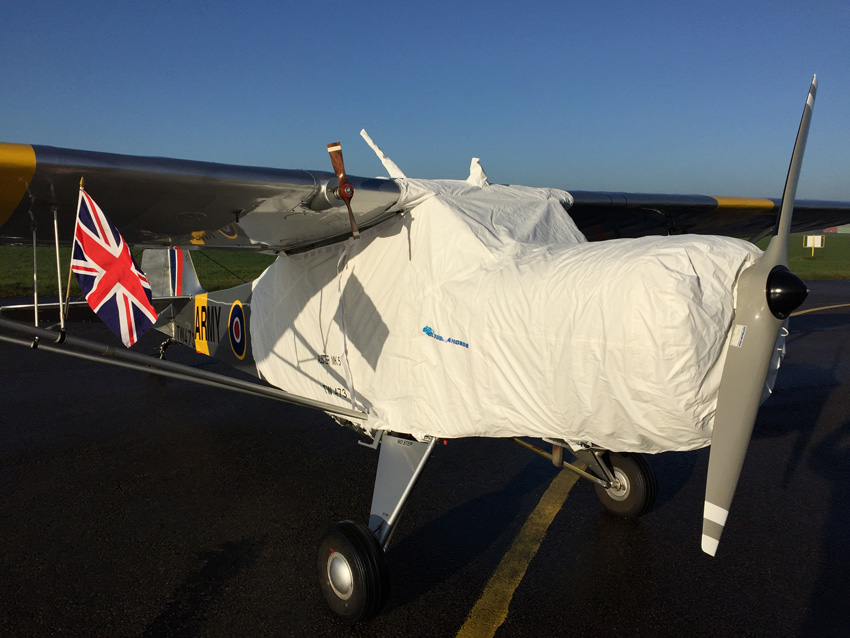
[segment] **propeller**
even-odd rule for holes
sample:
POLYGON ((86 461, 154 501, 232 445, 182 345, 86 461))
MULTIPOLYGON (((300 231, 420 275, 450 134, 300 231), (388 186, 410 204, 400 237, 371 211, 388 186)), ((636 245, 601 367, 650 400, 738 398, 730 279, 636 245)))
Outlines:
POLYGON ((354 194, 354 188, 348 181, 345 171, 340 141, 326 145, 328 150, 333 168, 337 176, 339 183, 338 187, 333 190, 334 194, 337 198, 342 199, 345 204, 348 211, 352 234, 354 239, 359 239, 360 234, 351 207, 350 202, 354 194))
POLYGON ((774 235, 763 255, 740 275, 737 290, 737 302, 732 323, 732 332, 720 384, 711 447, 707 479, 702 538, 702 550, 711 555, 715 555, 739 478, 758 409, 776 341, 784 321, 806 298, 808 290, 804 282, 788 270, 788 244, 796 191, 817 89, 817 77, 813 76, 795 143, 774 235))

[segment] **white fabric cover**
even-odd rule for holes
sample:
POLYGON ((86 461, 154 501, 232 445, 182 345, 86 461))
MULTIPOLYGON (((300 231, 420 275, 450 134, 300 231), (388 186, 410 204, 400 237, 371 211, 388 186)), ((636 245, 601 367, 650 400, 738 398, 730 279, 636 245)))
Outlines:
POLYGON ((733 289, 740 271, 755 261, 761 251, 745 241, 709 236, 656 237, 588 243, 563 209, 572 199, 563 191, 459 182, 402 179, 402 206, 407 212, 362 233, 361 238, 292 257, 282 256, 254 283, 249 332, 261 375, 273 384, 293 393, 370 412, 367 427, 425 436, 532 436, 591 442, 614 451, 651 452, 692 449, 708 445, 733 305, 733 289))

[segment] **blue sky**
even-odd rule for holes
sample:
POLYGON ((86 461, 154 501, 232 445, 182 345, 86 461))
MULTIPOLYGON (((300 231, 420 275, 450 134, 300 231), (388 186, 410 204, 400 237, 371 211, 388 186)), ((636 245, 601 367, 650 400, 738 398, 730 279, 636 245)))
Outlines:
POLYGON ((492 181, 567 188, 779 197, 812 72, 819 74, 819 92, 798 196, 850 200, 850 4, 846 2, 415 2, 172 2, 5 2, 0 10, 0 140, 147 155, 157 155, 252 165, 330 170, 325 144, 341 139, 349 174, 384 175, 382 167, 357 134, 363 126, 409 176, 466 178, 470 157, 478 156, 492 181))

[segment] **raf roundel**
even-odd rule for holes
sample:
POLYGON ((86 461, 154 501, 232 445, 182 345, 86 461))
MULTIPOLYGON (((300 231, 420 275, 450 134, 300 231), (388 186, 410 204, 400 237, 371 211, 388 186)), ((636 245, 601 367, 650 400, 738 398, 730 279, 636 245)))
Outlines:
POLYGON ((236 300, 231 307, 229 317, 229 339, 231 347, 236 357, 241 360, 245 358, 247 339, 244 310, 240 301, 236 300))

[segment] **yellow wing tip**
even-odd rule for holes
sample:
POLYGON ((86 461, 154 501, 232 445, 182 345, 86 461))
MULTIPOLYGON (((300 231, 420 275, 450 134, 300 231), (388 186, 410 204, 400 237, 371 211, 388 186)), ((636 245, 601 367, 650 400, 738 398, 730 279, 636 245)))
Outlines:
POLYGON ((759 198, 737 197, 713 197, 717 202, 717 210, 733 210, 748 211, 750 210, 766 212, 772 210, 775 206, 774 202, 768 199, 759 198))
POLYGON ((35 152, 32 145, 0 143, 0 228, 6 223, 23 198, 35 172, 36 162, 35 152))

